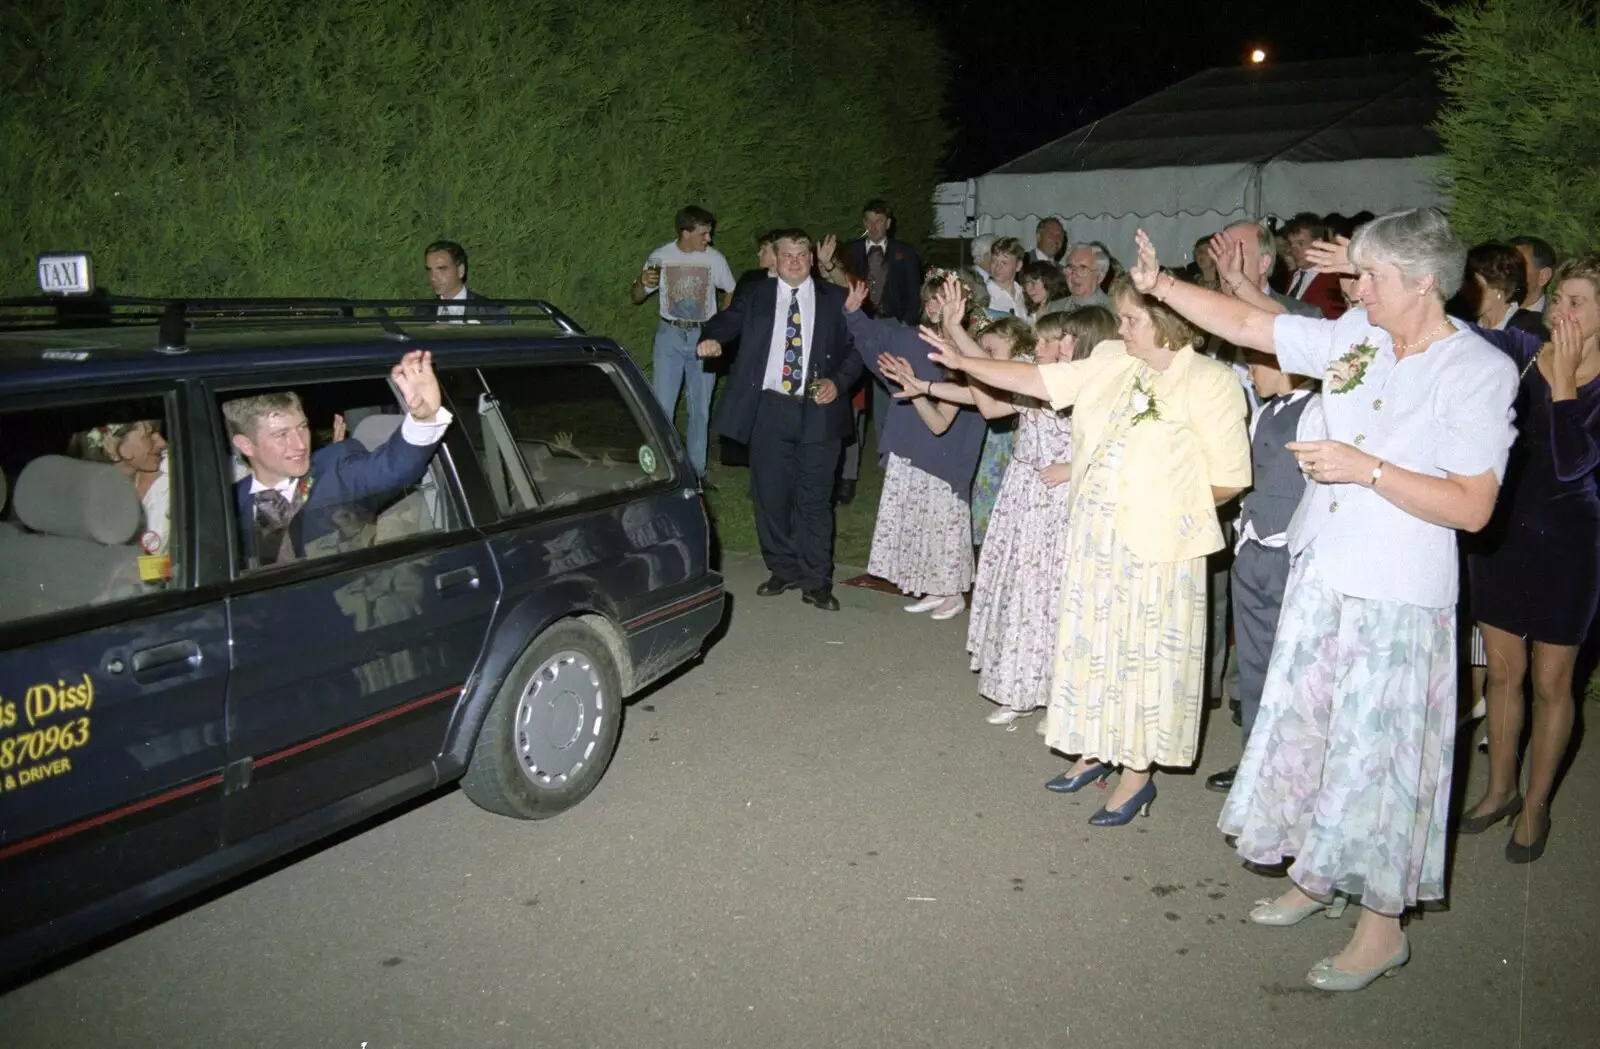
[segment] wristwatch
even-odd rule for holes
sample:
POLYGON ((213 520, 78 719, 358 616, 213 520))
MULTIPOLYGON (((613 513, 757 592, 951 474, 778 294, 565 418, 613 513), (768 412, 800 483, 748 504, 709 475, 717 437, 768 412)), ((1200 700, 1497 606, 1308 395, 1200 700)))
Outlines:
POLYGON ((1372 470, 1368 487, 1374 489, 1383 475, 1385 465, 1384 461, 1380 459, 1374 469, 1372 470))

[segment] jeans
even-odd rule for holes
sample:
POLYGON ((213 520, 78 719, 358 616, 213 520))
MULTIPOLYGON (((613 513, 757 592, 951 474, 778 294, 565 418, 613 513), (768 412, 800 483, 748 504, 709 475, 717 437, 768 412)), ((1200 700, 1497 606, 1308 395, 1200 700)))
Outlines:
POLYGON ((653 342, 652 377, 654 393, 670 421, 675 420, 676 405, 681 387, 686 397, 688 414, 686 444, 691 464, 697 476, 703 478, 706 472, 710 408, 715 375, 706 371, 695 352, 700 336, 700 328, 680 328, 662 321, 658 326, 653 342))

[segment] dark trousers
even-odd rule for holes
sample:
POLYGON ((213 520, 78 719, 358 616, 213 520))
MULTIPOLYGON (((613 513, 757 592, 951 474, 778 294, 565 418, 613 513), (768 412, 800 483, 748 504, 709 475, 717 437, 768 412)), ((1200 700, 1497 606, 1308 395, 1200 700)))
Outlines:
POLYGON ((843 443, 838 439, 813 442, 801 441, 803 403, 781 394, 762 392, 749 445, 750 490, 758 539, 767 569, 779 579, 798 582, 807 590, 832 583, 834 522, 831 495, 843 443))
POLYGON ((869 397, 869 406, 861 411, 852 413, 855 431, 854 440, 844 447, 843 462, 840 474, 842 480, 854 482, 859 481, 861 456, 865 441, 868 423, 871 415, 869 397))
POLYGON ((1241 718, 1244 740, 1248 740, 1259 710, 1265 679, 1284 598, 1291 557, 1287 548, 1269 548, 1247 540, 1237 553, 1232 568, 1232 602, 1241 718))
POLYGON ((1207 559, 1208 581, 1207 602, 1208 608, 1207 641, 1206 695, 1208 699, 1237 698, 1237 659, 1230 659, 1229 631, 1232 547, 1237 525, 1237 519, 1225 518, 1220 522, 1226 544, 1224 548, 1209 555, 1207 559))

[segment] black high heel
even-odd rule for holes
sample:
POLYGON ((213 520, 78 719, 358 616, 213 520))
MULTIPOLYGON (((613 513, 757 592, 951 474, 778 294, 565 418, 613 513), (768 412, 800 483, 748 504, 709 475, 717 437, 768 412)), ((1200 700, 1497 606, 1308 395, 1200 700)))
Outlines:
POLYGON ((1550 821, 1547 815, 1545 826, 1539 837, 1526 846, 1516 841, 1514 825, 1512 835, 1508 840, 1505 850, 1506 859, 1511 863, 1522 865, 1537 861, 1544 854, 1550 829, 1550 821))
POLYGON ((1493 812, 1476 816, 1463 816, 1458 825, 1458 833, 1469 835, 1480 834, 1502 820, 1515 817, 1522 811, 1524 804, 1523 796, 1517 795, 1493 812))

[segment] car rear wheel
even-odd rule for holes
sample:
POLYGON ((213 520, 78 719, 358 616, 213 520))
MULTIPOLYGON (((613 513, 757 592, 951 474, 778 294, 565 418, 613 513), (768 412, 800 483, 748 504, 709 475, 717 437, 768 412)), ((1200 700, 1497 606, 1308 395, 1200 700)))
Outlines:
POLYGON ((496 696, 482 726, 461 785, 468 798, 487 811, 522 819, 547 818, 572 807, 596 788, 614 753, 620 732, 621 696, 618 673, 603 642, 586 626, 569 620, 550 628, 523 652, 496 696))

